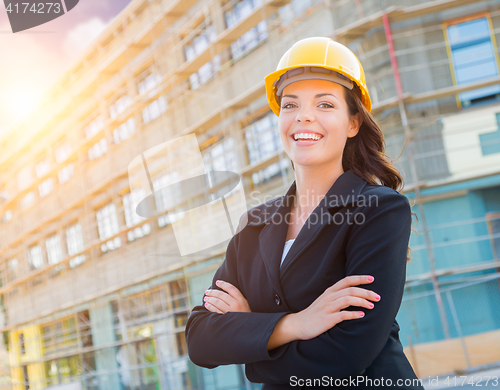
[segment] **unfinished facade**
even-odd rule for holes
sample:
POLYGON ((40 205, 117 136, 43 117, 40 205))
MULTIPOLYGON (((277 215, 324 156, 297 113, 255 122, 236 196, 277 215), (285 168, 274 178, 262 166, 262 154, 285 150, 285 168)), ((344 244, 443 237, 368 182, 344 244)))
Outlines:
MULTIPOLYGON (((180 256, 170 216, 160 213, 145 219, 134 212, 134 205, 145 195, 131 190, 128 167, 133 158, 175 138, 196 135, 206 171, 233 171, 240 175, 249 208, 285 193, 295 176, 277 133, 277 117, 270 111, 265 96, 264 79, 295 40, 315 36, 329 36, 350 47, 363 64, 375 116, 384 131, 388 154, 405 176, 405 194, 414 201, 419 220, 409 244, 412 249, 404 300, 397 318, 405 351, 420 378, 500 361, 500 296, 498 280, 500 261, 500 80, 497 38, 500 31, 500 6, 497 1, 441 0, 133 0, 51 90, 42 108, 27 121, 0 139, 3 153, 0 157, 0 287, 4 357, 1 389, 44 389, 66 383, 67 389, 188 389, 259 388, 246 380, 243 365, 224 366, 211 370, 198 367, 188 360, 184 329, 191 308, 199 303, 224 257, 227 241, 211 248, 202 256, 180 256)), ((159 189, 176 182, 176 176, 159 168, 151 173, 153 188, 159 189)), ((182 156, 176 168, 182 170, 182 156)))

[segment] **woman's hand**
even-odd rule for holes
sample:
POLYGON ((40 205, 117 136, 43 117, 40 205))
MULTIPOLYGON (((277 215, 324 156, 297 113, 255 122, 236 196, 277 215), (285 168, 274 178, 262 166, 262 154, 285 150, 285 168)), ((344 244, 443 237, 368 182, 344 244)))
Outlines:
POLYGON ((366 275, 354 275, 345 277, 330 287, 312 303, 309 307, 298 313, 292 314, 293 318, 293 333, 301 340, 306 340, 311 339, 325 332, 344 320, 357 319, 362 318, 365 314, 361 311, 352 311, 340 310, 350 306, 357 306, 372 309, 375 305, 368 300, 378 302, 381 297, 372 291, 354 286, 373 282, 373 277, 366 275))
POLYGON ((214 290, 216 289, 210 289, 205 292, 205 307, 212 312, 223 314, 229 311, 236 312, 251 312, 248 302, 239 290, 233 285, 228 282, 219 280, 216 283, 218 287, 225 291, 214 290))

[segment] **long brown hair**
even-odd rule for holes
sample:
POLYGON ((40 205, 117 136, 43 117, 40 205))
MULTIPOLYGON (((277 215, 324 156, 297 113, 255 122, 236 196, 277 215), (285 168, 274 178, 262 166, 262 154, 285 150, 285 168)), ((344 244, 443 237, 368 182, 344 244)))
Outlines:
MULTIPOLYGON (((370 184, 377 184, 377 178, 383 186, 384 185, 402 193, 404 185, 404 180, 400 173, 394 166, 392 160, 385 154, 385 142, 382 131, 371 113, 367 111, 360 98, 361 94, 359 87, 354 83, 354 88, 350 90, 344 87, 344 97, 346 101, 349 115, 351 118, 358 113, 361 115, 362 123, 356 136, 347 139, 343 153, 342 164, 344 171, 350 170, 370 184)), ((412 248, 408 247, 407 254, 407 262, 411 260, 410 253, 412 248)), ((418 222, 417 214, 411 211, 411 215, 416 217, 418 222)), ((412 231, 416 232, 413 228, 412 231)))
MULTIPOLYGON (((385 154, 385 142, 382 131, 371 113, 367 111, 360 98, 361 94, 359 87, 355 84, 352 90, 343 87, 344 95, 347 105, 350 118, 359 112, 363 121, 356 136, 347 139, 343 154, 342 164, 344 171, 350 169, 357 175, 365 180, 368 184, 377 184, 376 179, 380 180, 380 183, 397 191, 402 192, 404 185, 404 180, 400 173, 394 166, 392 160, 385 154)), ((410 252, 412 248, 408 247, 407 254, 407 262, 411 260, 410 252)), ((418 222, 417 214, 411 211, 411 215, 416 217, 418 222)))

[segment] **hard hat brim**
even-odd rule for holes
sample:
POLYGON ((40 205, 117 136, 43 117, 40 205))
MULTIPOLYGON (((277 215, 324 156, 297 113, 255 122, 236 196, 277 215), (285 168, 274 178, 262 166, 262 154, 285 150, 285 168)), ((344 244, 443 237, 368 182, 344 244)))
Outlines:
MULTIPOLYGON (((279 117, 281 107, 278 103, 276 92, 275 84, 280 78, 284 74, 290 70, 295 68, 311 66, 312 67, 318 67, 318 64, 300 64, 286 67, 268 74, 265 78, 265 84, 267 99, 271 110, 279 117)), ((331 67, 323 65, 319 67, 335 71, 347 77, 357 85, 361 91, 361 99, 368 112, 371 112, 371 100, 365 87, 358 82, 350 73, 336 67, 331 67)))

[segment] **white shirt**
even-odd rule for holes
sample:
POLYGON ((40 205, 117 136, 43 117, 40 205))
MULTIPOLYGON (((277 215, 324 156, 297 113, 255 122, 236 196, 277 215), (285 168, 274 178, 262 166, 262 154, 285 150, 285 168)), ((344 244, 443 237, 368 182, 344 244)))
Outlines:
POLYGON ((287 241, 286 240, 283 253, 280 266, 281 266, 288 252, 293 244, 293 243, 295 240, 296 239, 292 239, 287 241))

